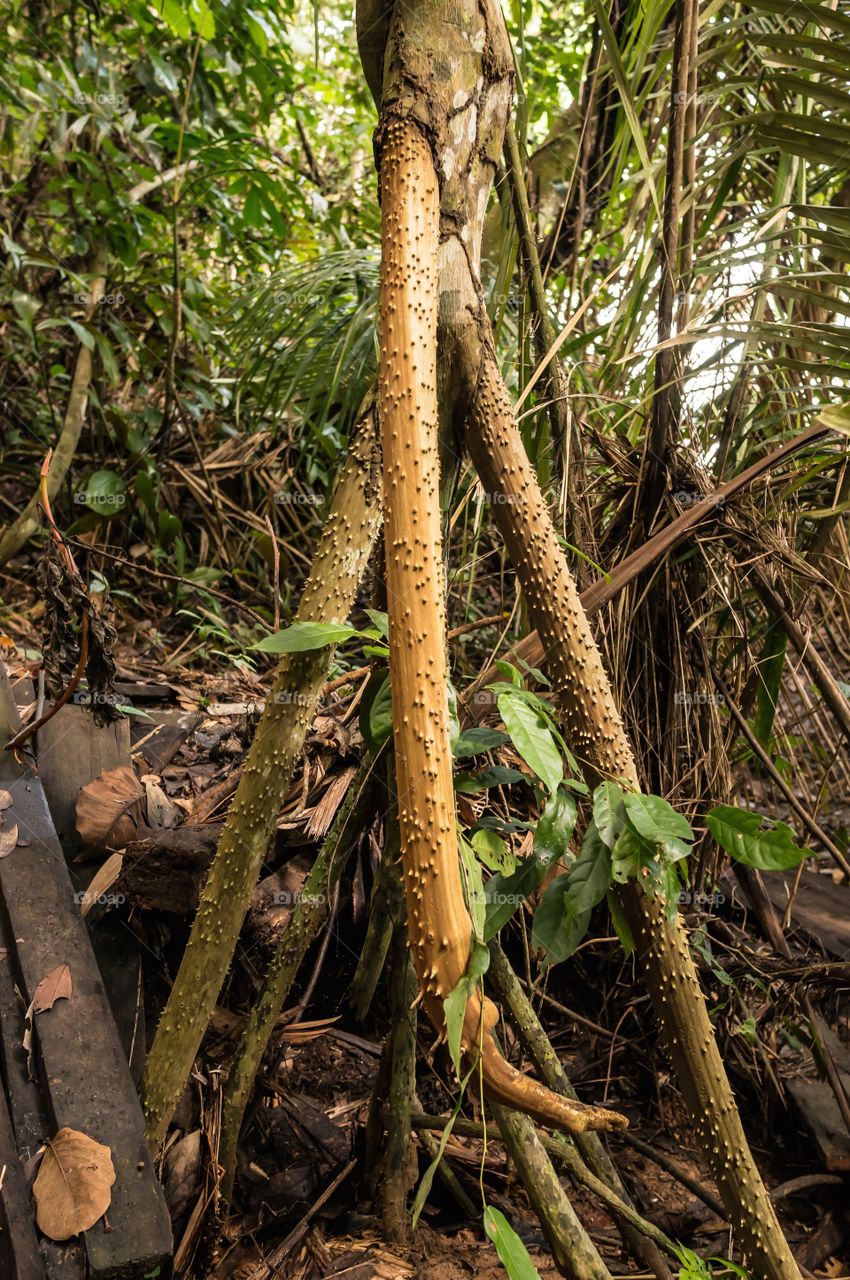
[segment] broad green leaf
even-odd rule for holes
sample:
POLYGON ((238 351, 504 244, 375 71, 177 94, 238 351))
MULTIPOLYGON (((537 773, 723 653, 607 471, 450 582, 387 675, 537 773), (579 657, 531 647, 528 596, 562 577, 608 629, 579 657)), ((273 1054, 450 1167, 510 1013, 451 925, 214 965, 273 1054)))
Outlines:
POLYGON ((513 915, 522 903, 540 884, 545 876, 546 865, 533 856, 523 861, 511 876, 503 876, 498 873, 490 878, 485 886, 486 913, 483 936, 486 942, 497 934, 513 915))
POLYGON ((154 8, 164 19, 166 23, 178 37, 185 40, 190 38, 192 31, 191 23, 179 0, 154 0, 154 8))
POLYGON ((490 871, 509 876, 516 868, 517 860, 506 841, 495 832, 486 828, 482 828, 474 832, 471 838, 471 844, 479 859, 490 871))
POLYGON ((466 1007, 477 985, 489 966, 489 949, 476 940, 472 946, 466 971, 454 989, 443 1000, 444 1014, 448 1047, 459 1081, 462 1077, 462 1050, 461 1045, 466 1007))
POLYGON ((212 40, 215 35, 215 22, 207 0, 191 0, 190 13, 192 23, 198 35, 205 40, 212 40))
POLYGON ((774 828, 763 828, 764 815, 732 806, 716 806, 707 816, 707 825, 713 837, 722 848, 738 861, 760 870, 786 870, 798 865, 806 857, 813 856, 810 850, 795 845, 793 829, 781 822, 777 822, 774 828))
POLYGON ((593 794, 593 819, 599 836, 611 850, 626 820, 624 802, 624 789, 612 781, 604 781, 597 786, 593 794))
POLYGON ((455 745, 454 755, 458 758, 471 757, 495 749, 508 741, 508 735, 500 731, 484 727, 466 729, 461 733, 455 745))
POLYGON ((325 648, 364 634, 348 624, 296 621, 286 628, 264 638, 251 648, 273 654, 309 651, 325 648))
POLYGON ((568 878, 566 874, 558 877, 548 886, 535 911, 532 929, 532 939, 534 947, 545 949, 547 964, 560 963, 571 955, 584 937, 590 920, 590 910, 570 918, 566 908, 565 893, 568 878))
POLYGON ((555 794, 563 777, 563 763, 545 715, 514 692, 500 694, 497 699, 499 711, 512 742, 518 753, 545 785, 550 794, 555 794))
POLYGON ((458 774, 455 780, 455 790, 461 794, 474 794, 493 787, 510 785, 520 782, 529 782, 528 777, 519 770, 505 766, 496 765, 482 770, 476 774, 462 773, 458 774))
POLYGON ((540 1280, 539 1274, 532 1261, 524 1244, 503 1214, 493 1206, 487 1205, 484 1211, 484 1228, 495 1247, 500 1260, 507 1271, 510 1280, 540 1280))
POLYGON ((83 483, 80 489, 74 496, 74 503, 84 506, 106 519, 122 511, 126 503, 126 482, 123 477, 112 471, 102 470, 94 473, 83 483))
POLYGON ((568 915, 572 917, 588 912, 605 897, 611 882, 611 852, 596 829, 595 823, 591 822, 585 835, 579 855, 567 873, 565 891, 565 906, 568 915))
POLYGON ((562 785, 549 799, 538 821, 534 838, 534 856, 544 865, 563 858, 567 853, 577 818, 577 808, 575 799, 562 785))
POLYGON ((623 801, 628 818, 640 836, 651 842, 658 842, 669 838, 693 841, 693 831, 684 816, 676 812, 666 800, 658 796, 626 791, 623 795, 623 801))
POLYGON ((376 751, 380 749, 390 736, 392 731, 392 700, 389 673, 380 667, 371 674, 360 705, 359 725, 362 736, 371 750, 376 751))

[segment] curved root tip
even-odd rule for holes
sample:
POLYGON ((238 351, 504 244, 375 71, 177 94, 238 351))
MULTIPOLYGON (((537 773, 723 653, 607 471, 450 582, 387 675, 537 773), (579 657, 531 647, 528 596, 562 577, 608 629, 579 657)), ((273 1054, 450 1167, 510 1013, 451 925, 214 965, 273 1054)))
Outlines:
POLYGON ((493 1100, 525 1113, 543 1125, 573 1133, 616 1130, 628 1127, 628 1119, 622 1114, 594 1104, 585 1104, 555 1093, 535 1080, 519 1072, 506 1061, 492 1035, 486 1035, 482 1047, 481 1061, 485 1091, 493 1100))

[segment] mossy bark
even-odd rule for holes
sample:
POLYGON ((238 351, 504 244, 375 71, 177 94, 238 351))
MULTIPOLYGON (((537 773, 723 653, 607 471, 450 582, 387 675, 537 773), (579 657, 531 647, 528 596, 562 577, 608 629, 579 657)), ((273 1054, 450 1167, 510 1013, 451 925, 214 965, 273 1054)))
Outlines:
POLYGON ((258 996, 251 1009, 228 1075, 223 1099, 219 1160, 222 1170, 222 1194, 227 1201, 232 1193, 236 1164, 236 1151, 243 1118, 259 1067, 280 1014, 306 954, 327 917, 332 896, 373 803, 371 786, 374 761, 371 756, 365 756, 353 780, 315 861, 273 956, 258 996))
MULTIPOLYGON (((203 892, 188 944, 148 1059, 141 1088, 150 1145, 158 1151, 177 1100, 186 1082, 233 955, 238 936, 289 781, 317 707, 331 657, 329 648, 283 656, 250 749, 203 892)), ((352 442, 298 610, 298 621, 343 622, 347 618, 380 525, 380 491, 374 411, 370 408, 364 413, 352 442)))
POLYGON ((551 1160, 530 1118, 516 1111, 497 1105, 493 1110, 503 1141, 521 1177, 559 1270, 571 1280, 611 1280, 610 1273, 574 1210, 559 1180, 551 1160))

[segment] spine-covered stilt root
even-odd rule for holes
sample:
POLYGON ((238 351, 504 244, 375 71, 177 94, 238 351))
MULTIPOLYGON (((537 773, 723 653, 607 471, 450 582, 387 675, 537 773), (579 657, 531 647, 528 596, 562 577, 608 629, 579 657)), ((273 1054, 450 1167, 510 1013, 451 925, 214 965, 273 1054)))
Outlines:
MULTIPOLYGON (((571 747, 591 782, 610 777, 639 790, 637 768, 602 660, 515 423, 512 406, 489 343, 480 343, 480 329, 467 352, 476 359, 476 373, 467 436, 469 450, 486 490, 506 495, 493 509, 519 577, 532 623, 537 627, 571 747)), ((705 1004, 685 930, 678 916, 669 920, 665 904, 634 883, 621 888, 621 897, 644 969, 661 1036, 747 1263, 756 1280, 800 1280, 800 1275, 748 1145, 705 1004)))
MULTIPOLYGON (((444 1029, 443 1000, 464 977, 470 952, 473 925, 464 900, 459 867, 448 716, 444 594, 440 528, 436 345, 440 198, 429 145, 412 121, 388 117, 381 130, 382 247, 379 382, 379 407, 383 452, 387 589, 394 730, 403 875, 412 953, 426 1012, 437 1029, 444 1029)), ((461 1045, 470 1060, 480 1059, 486 1092, 493 1100, 529 1113, 542 1123, 575 1132, 593 1128, 623 1127, 625 1119, 616 1113, 561 1097, 518 1072, 504 1059, 492 1034, 499 1015, 494 1005, 477 994, 468 1001, 461 1045)))

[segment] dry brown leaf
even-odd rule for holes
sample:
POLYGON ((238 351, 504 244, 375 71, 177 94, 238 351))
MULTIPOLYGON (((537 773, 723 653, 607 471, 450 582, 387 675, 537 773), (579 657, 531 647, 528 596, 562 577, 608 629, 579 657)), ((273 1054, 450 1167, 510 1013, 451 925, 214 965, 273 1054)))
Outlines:
POLYGON ((73 987, 70 969, 67 964, 60 964, 37 984, 32 1003, 34 1012, 39 1013, 51 1010, 57 999, 70 999, 73 987))
POLYGON ((0 812, 10 807, 13 802, 13 798, 10 792, 7 790, 0 788, 0 812))
POLYGON ((80 900, 81 915, 84 919, 95 905, 100 905, 107 909, 120 904, 124 900, 121 894, 110 894, 109 891, 117 880, 122 870, 124 855, 120 853, 112 853, 98 869, 80 900))
POLYGON ((111 1188, 116 1179, 110 1148, 101 1144, 82 1132, 64 1126, 47 1145, 33 1188, 36 1205, 36 1221, 41 1231, 52 1240, 63 1241, 89 1229, 103 1216, 111 1201, 111 1188))
POLYGON ((123 847, 136 833, 135 817, 139 814, 139 803, 145 796, 145 790, 140 784, 131 766, 123 765, 117 768, 102 772, 97 779, 82 788, 76 806, 76 825, 82 847, 91 850, 108 846, 114 848, 123 847))
POLYGON ((181 823, 183 815, 180 809, 166 794, 156 781, 147 778, 143 780, 146 793, 146 811, 148 824, 153 830, 172 829, 181 823))
POLYGON ((0 831, 0 858, 4 858, 10 854, 15 848, 18 842, 18 828, 16 824, 12 824, 9 828, 0 831))

